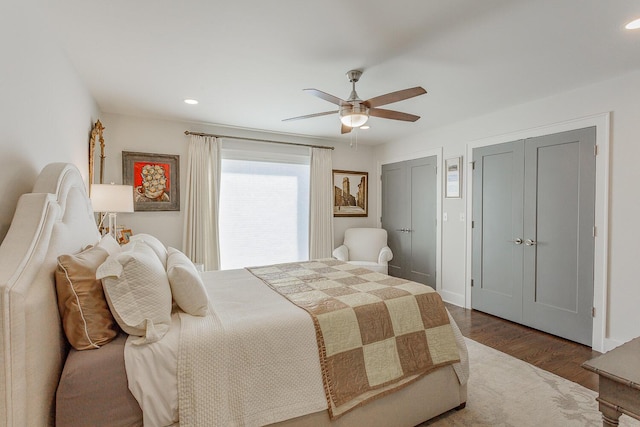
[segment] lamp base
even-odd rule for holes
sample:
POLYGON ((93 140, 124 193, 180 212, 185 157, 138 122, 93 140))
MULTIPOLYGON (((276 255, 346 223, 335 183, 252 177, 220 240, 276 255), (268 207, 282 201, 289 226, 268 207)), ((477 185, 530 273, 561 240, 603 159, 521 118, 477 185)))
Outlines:
POLYGON ((117 230, 116 223, 116 213, 112 212, 108 213, 108 234, 109 234, 117 241, 118 241, 116 231, 117 230))

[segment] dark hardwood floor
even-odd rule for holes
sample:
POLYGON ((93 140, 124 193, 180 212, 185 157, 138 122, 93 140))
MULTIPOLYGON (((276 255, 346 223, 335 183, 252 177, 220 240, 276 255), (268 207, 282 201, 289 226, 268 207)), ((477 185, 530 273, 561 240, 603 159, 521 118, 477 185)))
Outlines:
POLYGON ((527 362, 533 365, 596 391, 598 384, 598 376, 580 367, 582 363, 601 354, 589 347, 532 329, 479 311, 466 309, 450 304, 445 304, 464 336, 473 340, 527 362))

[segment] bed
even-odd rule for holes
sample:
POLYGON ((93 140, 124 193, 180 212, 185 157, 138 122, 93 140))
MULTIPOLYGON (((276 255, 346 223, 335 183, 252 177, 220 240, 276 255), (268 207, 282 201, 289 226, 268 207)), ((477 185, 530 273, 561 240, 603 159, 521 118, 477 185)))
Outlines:
MULTIPOLYGON (((0 424, 6 426, 45 425, 142 425, 145 403, 134 398, 136 387, 132 380, 155 354, 153 349, 161 344, 178 359, 188 358, 191 353, 182 354, 175 349, 187 324, 192 323, 197 329, 201 322, 218 322, 223 330, 234 324, 255 340, 266 334, 258 327, 268 327, 270 315, 257 313, 261 309, 279 308, 314 327, 314 323, 308 314, 271 290, 247 270, 203 273, 210 299, 208 310, 214 315, 200 319, 173 313, 167 334, 153 346, 137 346, 138 364, 130 357, 125 360, 129 345, 126 334, 120 333, 116 339, 98 349, 81 351, 69 348, 58 310, 54 273, 60 255, 77 253, 100 241, 93 214, 80 173, 74 165, 55 163, 44 167, 31 192, 20 197, 12 224, 0 248, 0 326, 2 330, 0 342, 0 424), (257 316, 253 323, 232 318, 231 305, 252 304, 241 299, 253 292, 260 292, 262 296, 254 300, 259 307, 251 310, 257 316), (225 300, 236 288, 242 290, 241 294, 225 300)), ((321 408, 317 400, 308 399, 306 412, 290 418, 275 417, 274 426, 346 426, 357 425, 380 426, 413 426, 451 409, 464 407, 466 400, 466 377, 468 373, 468 360, 463 341, 455 323, 450 321, 459 351, 459 361, 416 376, 399 389, 365 401, 337 417, 330 417, 326 400, 321 408)), ((216 365, 212 375, 229 375, 223 390, 230 395, 236 379, 229 373, 221 374, 225 364, 234 359, 232 355, 223 363, 219 353, 205 354, 205 361, 216 365)), ((317 384, 311 394, 322 395, 322 362, 314 361, 300 382, 317 384)), ((266 372, 274 367, 256 365, 249 378, 263 377, 264 382, 270 382, 266 372)), ((193 396, 176 396, 181 406, 201 396, 194 387, 193 396)), ((179 390, 188 390, 191 384, 178 375, 173 381, 180 384, 179 390)), ((206 425, 201 422, 180 418, 175 425, 206 425)), ((313 332, 301 332, 303 339, 314 342, 313 332)), ((311 351, 306 348, 303 358, 319 352, 317 346, 311 351)), ((144 382, 137 385, 137 393, 150 387, 144 382)), ((221 382, 214 382, 211 389, 221 389, 221 382)), ((284 328, 280 333, 287 337, 292 333, 284 328)), ((236 423, 262 425, 264 421, 236 423)), ((269 347, 269 340, 263 340, 262 347, 269 347)), ((193 345, 201 344, 195 339, 193 345)))

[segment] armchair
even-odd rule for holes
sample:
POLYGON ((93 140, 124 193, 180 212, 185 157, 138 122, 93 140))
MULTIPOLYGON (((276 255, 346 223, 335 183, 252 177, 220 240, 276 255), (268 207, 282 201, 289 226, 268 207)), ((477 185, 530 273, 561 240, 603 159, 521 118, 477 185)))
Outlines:
POLYGON ((387 234, 386 230, 377 228, 353 228, 345 230, 344 243, 333 251, 333 255, 336 259, 367 268, 384 274, 388 274, 388 263, 393 257, 392 251, 387 245, 387 234))

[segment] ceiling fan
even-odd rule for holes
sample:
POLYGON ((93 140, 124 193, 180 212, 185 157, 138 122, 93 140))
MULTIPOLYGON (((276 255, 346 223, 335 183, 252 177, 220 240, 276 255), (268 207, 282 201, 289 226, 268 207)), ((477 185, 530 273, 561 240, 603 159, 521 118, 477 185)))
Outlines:
POLYGON ((358 96, 355 89, 355 83, 358 82, 362 74, 361 70, 352 70, 346 73, 352 85, 352 91, 347 101, 319 90, 311 88, 303 90, 315 96, 339 106, 339 110, 330 111, 300 116, 285 119, 282 121, 289 121, 322 116, 337 113, 339 113, 341 122, 341 133, 343 134, 351 132, 352 128, 358 128, 365 124, 370 116, 396 120, 415 122, 420 116, 392 110, 377 108, 377 107, 407 99, 427 93, 425 89, 420 86, 389 93, 362 101, 358 96))

